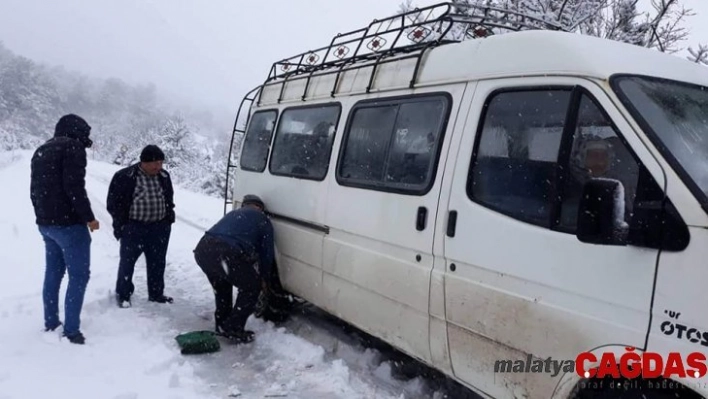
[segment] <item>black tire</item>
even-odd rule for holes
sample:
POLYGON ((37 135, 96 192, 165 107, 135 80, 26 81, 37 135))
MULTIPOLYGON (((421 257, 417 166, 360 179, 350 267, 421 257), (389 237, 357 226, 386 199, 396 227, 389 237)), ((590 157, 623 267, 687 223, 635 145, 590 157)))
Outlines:
POLYGON ((262 291, 259 296, 258 303, 254 312, 255 317, 278 324, 287 321, 291 313, 300 303, 295 296, 285 290, 280 282, 277 264, 273 263, 272 274, 269 279, 269 290, 266 292, 262 291))

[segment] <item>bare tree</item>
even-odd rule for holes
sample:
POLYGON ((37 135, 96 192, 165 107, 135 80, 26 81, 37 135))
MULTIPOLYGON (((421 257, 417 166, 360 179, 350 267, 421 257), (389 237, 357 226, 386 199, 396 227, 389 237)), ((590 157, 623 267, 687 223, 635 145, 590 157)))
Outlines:
POLYGON ((704 65, 708 65, 708 45, 699 44, 697 49, 690 48, 688 49, 690 56, 686 57, 691 61, 700 64, 704 65))
POLYGON ((678 43, 686 40, 688 36, 688 32, 683 24, 687 18, 695 15, 691 9, 687 9, 681 4, 679 0, 652 0, 651 2, 656 14, 649 24, 650 28, 650 33, 647 47, 658 47, 660 51, 674 53, 682 49, 677 47, 678 43))
MULTIPOLYGON (((453 4, 457 6, 457 11, 475 15, 483 12, 480 7, 494 7, 531 15, 542 20, 558 24, 563 30, 620 41, 654 49, 672 54, 684 49, 678 46, 688 37, 688 31, 685 25, 687 19, 695 14, 683 5, 681 0, 651 0, 651 12, 641 13, 638 9, 639 0, 452 0, 453 4)), ((414 8, 411 0, 407 0, 400 7, 402 11, 408 11, 414 8)))

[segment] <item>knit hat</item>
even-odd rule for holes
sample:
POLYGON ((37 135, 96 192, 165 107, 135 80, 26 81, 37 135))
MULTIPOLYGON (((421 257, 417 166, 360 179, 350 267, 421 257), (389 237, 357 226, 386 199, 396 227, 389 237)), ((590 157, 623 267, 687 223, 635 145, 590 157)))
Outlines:
POLYGON ((245 195, 243 199, 242 204, 244 206, 248 204, 253 204, 265 209, 264 203, 261 199, 261 198, 256 195, 250 194, 246 195, 245 195))
POLYGON ((154 145, 147 145, 142 151, 140 157, 140 162, 145 162, 164 161, 165 157, 164 153, 158 146, 154 145))
POLYGON ((67 137, 79 140, 86 148, 92 147, 92 142, 89 138, 91 127, 84 119, 74 114, 67 114, 60 118, 55 127, 54 137, 67 137))

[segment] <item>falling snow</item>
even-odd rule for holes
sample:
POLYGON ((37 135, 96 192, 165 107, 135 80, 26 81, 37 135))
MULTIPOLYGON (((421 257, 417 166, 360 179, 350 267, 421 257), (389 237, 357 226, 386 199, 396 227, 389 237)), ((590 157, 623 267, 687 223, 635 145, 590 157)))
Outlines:
MULTIPOLYGON (((36 227, 28 197, 30 152, 0 152, 0 183, 4 189, 4 211, 0 213, 0 237, 6 249, 1 267, 8 278, 0 279, 0 342, 7 343, 0 346, 0 397, 10 399, 49 397, 53 399, 86 398, 262 398, 267 395, 296 398, 443 398, 441 392, 429 390, 419 377, 408 381, 391 378, 391 369, 378 352, 346 343, 329 331, 295 318, 283 327, 276 327, 259 319, 250 318, 246 327, 255 331, 256 339, 251 345, 235 346, 222 343, 221 351, 207 355, 182 356, 174 337, 186 331, 213 329, 213 295, 210 285, 194 262, 192 251, 204 230, 221 217, 221 200, 178 189, 175 195, 178 220, 174 226, 167 259, 166 294, 176 297, 172 305, 149 303, 147 299, 144 258, 137 262, 134 280, 136 287, 132 308, 118 309, 112 295, 118 263, 118 242, 113 238, 104 202, 108 183, 117 166, 90 161, 87 170, 87 190, 101 228, 92 234, 91 275, 82 316, 82 330, 88 340, 85 346, 74 345, 61 338, 60 332, 43 332, 42 312, 43 244, 36 227)), ((62 287, 62 301, 66 286, 66 278, 62 287)))

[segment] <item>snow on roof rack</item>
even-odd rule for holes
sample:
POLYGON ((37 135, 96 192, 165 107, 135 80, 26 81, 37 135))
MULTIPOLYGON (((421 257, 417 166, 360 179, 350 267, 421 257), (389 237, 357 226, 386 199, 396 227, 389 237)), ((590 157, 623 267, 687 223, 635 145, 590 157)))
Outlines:
POLYGON ((340 73, 346 67, 361 61, 379 60, 394 55, 418 52, 420 57, 425 49, 440 45, 459 42, 466 39, 486 37, 506 31, 535 30, 564 30, 558 23, 518 12, 489 6, 455 4, 450 2, 445 2, 400 13, 381 20, 376 19, 366 27, 346 33, 339 33, 331 41, 329 45, 293 56, 273 63, 266 83, 276 80, 335 67, 339 67, 340 73))

